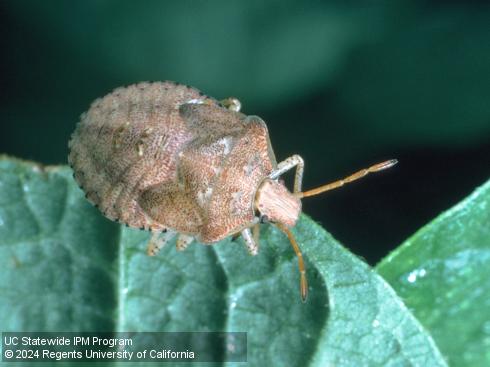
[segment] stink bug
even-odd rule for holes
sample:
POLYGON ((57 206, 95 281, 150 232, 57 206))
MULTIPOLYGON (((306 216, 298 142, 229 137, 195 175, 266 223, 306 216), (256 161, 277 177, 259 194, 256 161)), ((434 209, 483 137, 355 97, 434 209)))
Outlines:
POLYGON ((153 235, 148 245, 148 255, 155 255, 164 244, 177 235, 176 248, 183 251, 194 239, 209 245, 229 236, 242 236, 250 254, 258 254, 259 224, 265 222, 271 222, 287 235, 298 258, 300 274, 300 291, 302 299, 306 300, 308 288, 304 264, 301 252, 289 228, 294 226, 301 212, 301 198, 315 195, 338 187, 374 172, 393 166, 397 160, 389 160, 359 171, 341 180, 302 193, 303 159, 297 154, 277 163, 270 142, 266 125, 261 118, 240 113, 241 104, 237 99, 229 98, 220 102, 191 87, 171 82, 144 82, 115 90, 101 99, 95 100, 88 111, 83 114, 69 144, 70 152, 68 159, 74 171, 74 178, 85 192, 87 199, 100 209, 107 218, 133 227, 152 231, 153 235), (289 191, 278 177, 294 167, 295 173, 293 192, 289 191))

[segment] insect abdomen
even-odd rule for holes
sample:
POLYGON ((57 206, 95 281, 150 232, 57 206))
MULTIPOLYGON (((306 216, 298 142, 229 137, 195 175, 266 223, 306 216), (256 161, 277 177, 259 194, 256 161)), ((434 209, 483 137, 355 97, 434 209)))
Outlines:
POLYGON ((179 106, 189 100, 208 99, 195 89, 170 82, 157 82, 155 83, 141 83, 123 88, 119 88, 103 98, 95 101, 81 120, 69 144, 70 150, 69 161, 74 170, 74 177, 86 193, 88 199, 97 206, 110 219, 120 221, 137 228, 153 226, 155 229, 164 228, 163 223, 155 223, 141 207, 138 202, 139 195, 149 187, 160 184, 171 183, 176 180, 176 164, 178 152, 192 137, 179 113, 179 106))

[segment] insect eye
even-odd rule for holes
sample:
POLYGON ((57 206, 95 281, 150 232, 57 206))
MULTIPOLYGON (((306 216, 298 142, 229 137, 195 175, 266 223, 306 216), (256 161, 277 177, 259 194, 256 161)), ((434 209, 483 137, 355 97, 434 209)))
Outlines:
POLYGON ((259 219, 260 223, 264 224, 265 223, 269 223, 270 221, 267 215, 261 215, 259 219))

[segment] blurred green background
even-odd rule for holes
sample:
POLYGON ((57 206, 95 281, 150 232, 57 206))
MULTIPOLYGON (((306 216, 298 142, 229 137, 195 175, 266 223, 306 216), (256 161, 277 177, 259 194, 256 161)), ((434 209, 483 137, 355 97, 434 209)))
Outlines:
POLYGON ((49 164, 66 164, 68 139, 80 115, 92 101, 119 86, 147 80, 172 80, 191 85, 216 98, 237 97, 243 102, 243 112, 261 116, 268 124, 273 145, 279 160, 297 152, 306 160, 305 189, 339 178, 365 166, 390 158, 399 158, 397 167, 325 196, 304 200, 304 210, 347 246, 373 264, 425 223, 463 198, 490 177, 490 4, 486 1, 205 1, 124 1, 120 0, 48 1, 1 1, 0 5, 0 23, 2 46, 0 92, 0 152, 49 164))

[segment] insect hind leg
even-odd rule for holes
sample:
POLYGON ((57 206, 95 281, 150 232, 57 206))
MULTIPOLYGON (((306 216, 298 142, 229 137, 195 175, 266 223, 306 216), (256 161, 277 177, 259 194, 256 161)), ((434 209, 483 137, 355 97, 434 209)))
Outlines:
POLYGON ((226 108, 232 111, 239 112, 241 109, 241 103, 238 99, 233 97, 230 97, 220 101, 221 104, 226 108))
POLYGON ((147 249, 147 253, 149 256, 153 256, 157 255, 160 250, 171 240, 175 237, 176 233, 176 232, 172 231, 169 231, 165 232, 154 232, 148 244, 147 249))
POLYGON ((183 234, 179 234, 177 238, 176 244, 176 248, 178 251, 182 251, 186 249, 188 245, 194 241, 194 237, 192 236, 187 235, 183 234))

